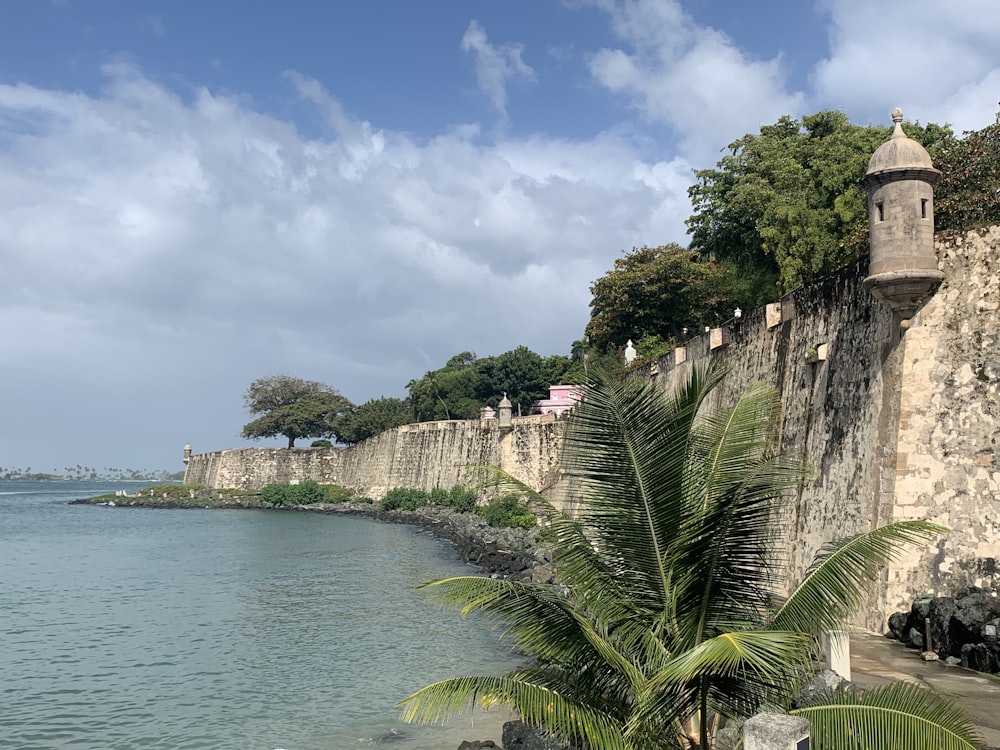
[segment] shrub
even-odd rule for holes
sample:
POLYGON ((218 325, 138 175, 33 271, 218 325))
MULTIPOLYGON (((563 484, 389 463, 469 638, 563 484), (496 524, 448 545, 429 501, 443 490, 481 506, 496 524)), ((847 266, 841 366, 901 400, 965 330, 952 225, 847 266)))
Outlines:
POLYGON ((326 502, 338 503, 343 502, 349 502, 355 499, 353 490, 336 484, 323 485, 323 488, 326 492, 327 496, 326 502))
POLYGON ((289 493, 290 485, 286 484, 271 483, 261 488, 260 493, 261 497, 264 502, 276 505, 282 505, 289 502, 289 493))
POLYGON ((305 505, 320 503, 326 501, 328 497, 327 491, 314 480, 307 480, 295 485, 289 485, 289 501, 294 504, 305 505))
POLYGON ((384 510, 414 510, 429 503, 429 494, 422 490, 411 488, 393 488, 387 492, 380 502, 380 507, 384 510))
POLYGON ((325 439, 319 439, 311 442, 310 447, 317 448, 332 448, 333 446, 332 441, 325 439))
POLYGON ((492 500, 485 506, 477 508, 475 512, 486 520, 490 527, 516 527, 528 529, 533 528, 537 522, 536 518, 521 501, 517 494, 510 493, 492 500))
POLYGON ((475 491, 465 488, 460 485, 455 485, 448 493, 447 506, 459 512, 470 512, 475 510, 478 499, 478 495, 475 491))
POLYGON ((295 485, 275 483, 269 484, 260 489, 262 501, 276 505, 305 505, 328 502, 345 502, 351 500, 354 491, 336 484, 322 485, 313 480, 307 480, 295 485))
POLYGON ((429 492, 423 490, 410 488, 395 488, 386 493, 380 502, 380 507, 384 510, 415 510, 420 507, 432 505, 446 507, 461 512, 469 512, 475 509, 478 498, 477 492, 465 488, 460 485, 455 485, 450 491, 442 488, 434 488, 429 492))

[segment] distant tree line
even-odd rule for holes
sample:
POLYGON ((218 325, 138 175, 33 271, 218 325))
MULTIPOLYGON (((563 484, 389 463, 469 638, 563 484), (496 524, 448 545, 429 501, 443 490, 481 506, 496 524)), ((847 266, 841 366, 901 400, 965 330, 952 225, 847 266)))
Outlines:
POLYGON ((14 467, 0 467, 0 480, 40 481, 47 480, 102 481, 169 481, 182 479, 184 472, 171 473, 164 470, 157 470, 105 467, 101 470, 89 466, 77 465, 60 468, 54 468, 50 471, 35 470, 31 467, 20 468, 14 467))

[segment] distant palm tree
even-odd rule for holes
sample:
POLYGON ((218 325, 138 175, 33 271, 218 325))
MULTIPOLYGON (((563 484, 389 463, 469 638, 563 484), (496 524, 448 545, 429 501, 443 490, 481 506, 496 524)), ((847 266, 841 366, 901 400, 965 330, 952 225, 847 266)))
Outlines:
MULTIPOLYGON (((811 671, 819 638, 847 622, 870 584, 903 543, 922 542, 945 529, 919 521, 898 522, 824 547, 797 587, 783 602, 775 596, 784 564, 776 548, 782 536, 780 507, 784 498, 807 478, 807 471, 776 451, 778 397, 762 386, 748 390, 731 409, 708 410, 703 403, 723 377, 719 370, 698 370, 673 396, 648 383, 599 379, 588 386, 569 423, 563 467, 572 480, 578 504, 571 518, 525 487, 553 542, 560 586, 468 576, 432 581, 425 585, 466 614, 476 609, 499 616, 518 649, 534 658, 534 663, 501 676, 459 677, 432 684, 402 701, 406 721, 439 722, 477 702, 511 704, 526 722, 559 733, 592 750, 709 749, 721 720, 742 720, 765 708, 785 711, 800 681, 811 671)), ((970 722, 945 699, 906 685, 869 692, 827 695, 819 705, 794 710, 811 719, 813 748, 969 750, 979 739, 970 722)))

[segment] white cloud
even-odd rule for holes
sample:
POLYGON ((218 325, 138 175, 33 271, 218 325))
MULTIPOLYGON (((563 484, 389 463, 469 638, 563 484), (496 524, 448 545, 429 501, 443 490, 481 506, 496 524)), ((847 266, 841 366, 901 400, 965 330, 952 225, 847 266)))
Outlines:
POLYGON ((522 60, 523 48, 520 44, 511 43, 500 45, 490 44, 484 28, 473 19, 466 30, 461 41, 461 50, 474 53, 477 82, 480 89, 489 99, 493 107, 501 117, 501 124, 505 125, 508 121, 507 104, 507 82, 513 78, 534 79, 534 70, 522 60))
POLYGON ((6 408, 0 453, 12 457, 45 451, 54 426, 32 424, 32 413, 57 409, 79 413, 86 402, 117 437, 112 444, 96 445, 88 437, 98 419, 58 422, 61 441, 75 443, 74 460, 97 461, 92 451, 113 451, 117 464, 151 464, 141 456, 174 454, 187 441, 201 450, 232 446, 244 420, 239 396, 253 378, 283 371, 330 383, 355 400, 403 394, 406 381, 465 349, 488 355, 525 344, 543 354, 566 352, 587 321, 588 284, 608 269, 620 250, 639 244, 683 240, 690 166, 683 160, 649 163, 624 139, 608 133, 584 142, 535 137, 483 145, 476 128, 461 126, 426 141, 349 118, 334 97, 308 78, 289 76, 295 89, 329 117, 330 138, 305 138, 292 124, 262 113, 243 98, 198 89, 185 99, 126 65, 108 67, 106 88, 98 97, 28 86, 0 86, 0 256, 0 316, 5 352, 0 371, 12 383, 47 383, 6 408), (155 423, 141 441, 121 439, 155 423))
POLYGON ((952 122, 957 130, 977 129, 993 122, 1000 97, 1000 15, 995 0, 955 0, 946 4, 932 0, 890 0, 876 4, 862 0, 827 0, 824 4, 832 22, 830 55, 814 68, 815 100, 825 106, 834 101, 856 118, 888 125, 890 109, 901 105, 907 117, 923 121, 952 122))
POLYGON ((719 149, 747 132, 751 132, 785 114, 797 114, 802 110, 804 94, 788 91, 780 56, 767 60, 752 59, 722 32, 696 23, 675 0, 599 0, 594 3, 610 14, 615 32, 624 44, 624 48, 602 49, 591 59, 591 72, 604 87, 627 96, 649 121, 667 123, 681 138, 681 152, 694 162, 706 165, 715 162, 719 149))

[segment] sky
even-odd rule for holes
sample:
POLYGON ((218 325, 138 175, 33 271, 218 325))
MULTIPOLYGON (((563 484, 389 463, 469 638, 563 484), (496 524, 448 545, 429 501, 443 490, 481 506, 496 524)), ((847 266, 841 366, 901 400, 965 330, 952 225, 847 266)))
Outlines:
POLYGON ((692 170, 714 166, 730 142, 780 118, 840 108, 856 123, 889 125, 892 107, 901 106, 909 120, 951 123, 958 133, 993 123, 1000 98, 1000 17, 995 0, 776 0, 762 4, 736 0, 354 0, 211 0, 7 0, 0 27, 0 464, 45 472, 71 465, 179 470, 185 442, 200 452, 283 441, 243 441, 244 391, 257 378, 281 373, 330 384, 354 402, 406 394, 406 384, 463 350, 490 357, 524 344, 541 355, 567 354, 588 321, 589 286, 632 246, 685 243, 692 170))

